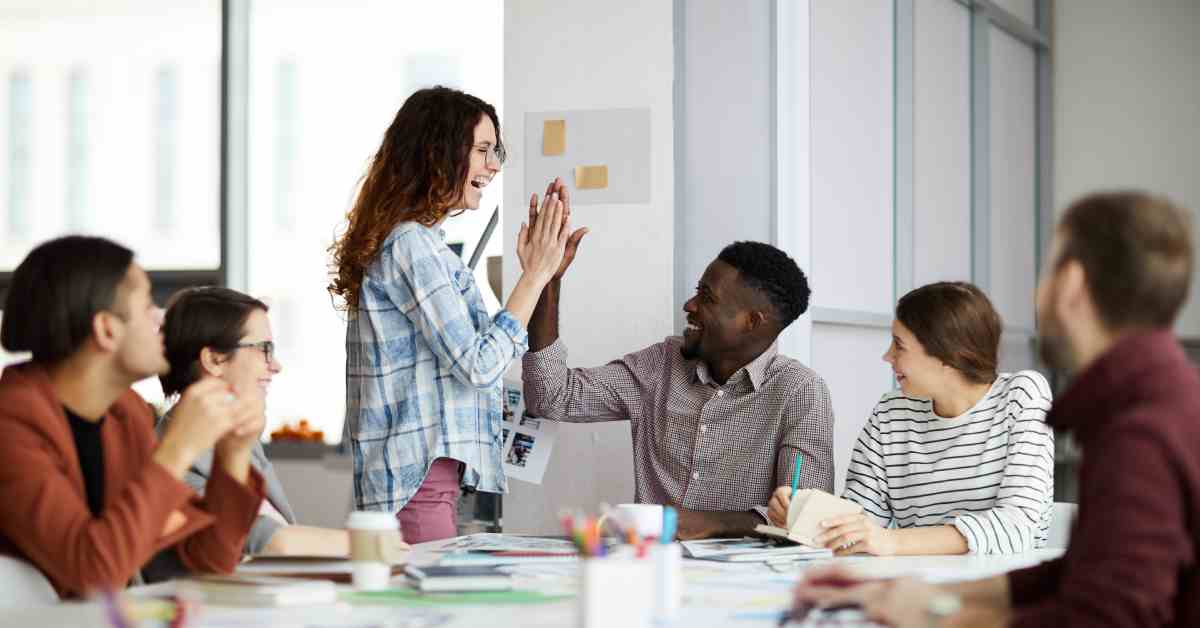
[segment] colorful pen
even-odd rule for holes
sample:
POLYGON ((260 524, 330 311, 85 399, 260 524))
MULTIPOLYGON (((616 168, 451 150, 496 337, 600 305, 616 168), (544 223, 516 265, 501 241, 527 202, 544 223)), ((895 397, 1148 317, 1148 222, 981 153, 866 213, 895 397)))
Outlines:
POLYGON ((794 498, 799 488, 800 477, 803 460, 802 454, 798 452, 796 455, 794 471, 791 487, 791 496, 794 498))
POLYGON ((662 529, 660 539, 660 544, 669 544, 673 542, 675 537, 678 521, 678 513, 672 506, 663 506, 663 518, 662 529))

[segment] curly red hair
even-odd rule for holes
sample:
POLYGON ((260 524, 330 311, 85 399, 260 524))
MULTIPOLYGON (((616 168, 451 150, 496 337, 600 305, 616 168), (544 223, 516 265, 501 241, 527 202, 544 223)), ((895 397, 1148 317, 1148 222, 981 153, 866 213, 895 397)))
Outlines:
POLYGON ((405 101, 387 130, 362 182, 354 204, 347 214, 345 231, 329 248, 332 257, 329 290, 345 309, 352 311, 358 308, 363 275, 391 231, 402 222, 415 221, 427 226, 436 224, 461 201, 464 183, 469 171, 469 153, 474 140, 474 129, 484 115, 495 125, 499 145, 500 125, 494 107, 481 99, 457 90, 438 86, 417 91, 405 101))

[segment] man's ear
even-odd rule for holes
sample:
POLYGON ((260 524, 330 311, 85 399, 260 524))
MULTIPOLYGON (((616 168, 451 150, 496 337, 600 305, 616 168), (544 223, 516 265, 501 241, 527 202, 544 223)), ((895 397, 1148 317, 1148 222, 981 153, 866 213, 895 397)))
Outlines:
POLYGON ((117 317, 110 312, 101 311, 92 316, 92 335, 95 342, 103 351, 111 353, 116 351, 120 344, 123 331, 116 323, 117 317))
POLYGON ((222 376, 224 369, 223 362, 220 358, 221 356, 215 351, 208 347, 203 347, 200 353, 199 360, 202 371, 207 374, 218 377, 222 376))
POLYGON ((746 332, 755 332, 768 322, 768 317, 764 311, 755 309, 751 309, 747 311, 746 324, 746 332))
POLYGON ((1053 307, 1060 320, 1077 320, 1090 305, 1090 296, 1087 286, 1085 273, 1081 263, 1076 260, 1068 260, 1058 272, 1053 307))

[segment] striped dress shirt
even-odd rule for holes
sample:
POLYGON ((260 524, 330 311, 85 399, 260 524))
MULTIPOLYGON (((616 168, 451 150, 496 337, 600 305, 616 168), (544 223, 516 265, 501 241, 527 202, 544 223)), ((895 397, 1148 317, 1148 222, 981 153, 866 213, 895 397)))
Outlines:
POLYGON ((398 512, 418 490, 433 460, 444 456, 464 463, 463 484, 486 492, 504 492, 507 486, 501 460, 502 374, 528 347, 526 330, 506 309, 490 318, 471 272, 444 242, 444 232, 407 221, 395 228, 380 248, 380 254, 364 273, 359 307, 350 317, 347 332, 345 437, 350 446, 354 465, 354 492, 357 509, 398 512))
POLYGON ((561 340, 523 357, 523 375, 527 409, 534 415, 565 422, 631 421, 636 502, 671 504, 702 511, 755 511, 765 516, 765 507, 775 487, 790 484, 797 453, 804 454, 800 486, 831 491, 833 487, 832 440, 833 415, 827 385, 816 373, 798 361, 779 354, 775 344, 720 385, 713 380, 703 362, 683 359, 680 337, 673 337, 597 368, 567 368, 567 351, 561 340))
POLYGON ((970 553, 985 554, 1018 553, 1046 545, 1053 501, 1054 437, 1044 421, 1052 400, 1046 378, 1032 370, 1013 374, 1001 374, 978 404, 959 417, 943 418, 934 413, 931 400, 906 397, 899 390, 883 395, 854 447, 843 496, 860 504, 883 527, 953 525, 966 539, 970 553))

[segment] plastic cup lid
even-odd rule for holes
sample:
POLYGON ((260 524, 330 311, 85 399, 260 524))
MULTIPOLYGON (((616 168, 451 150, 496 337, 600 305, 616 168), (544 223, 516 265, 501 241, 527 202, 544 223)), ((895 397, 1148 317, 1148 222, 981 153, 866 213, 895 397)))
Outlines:
POLYGON ((346 523, 348 529, 382 530, 398 530, 398 521, 393 513, 373 511, 355 511, 350 513, 346 523))

